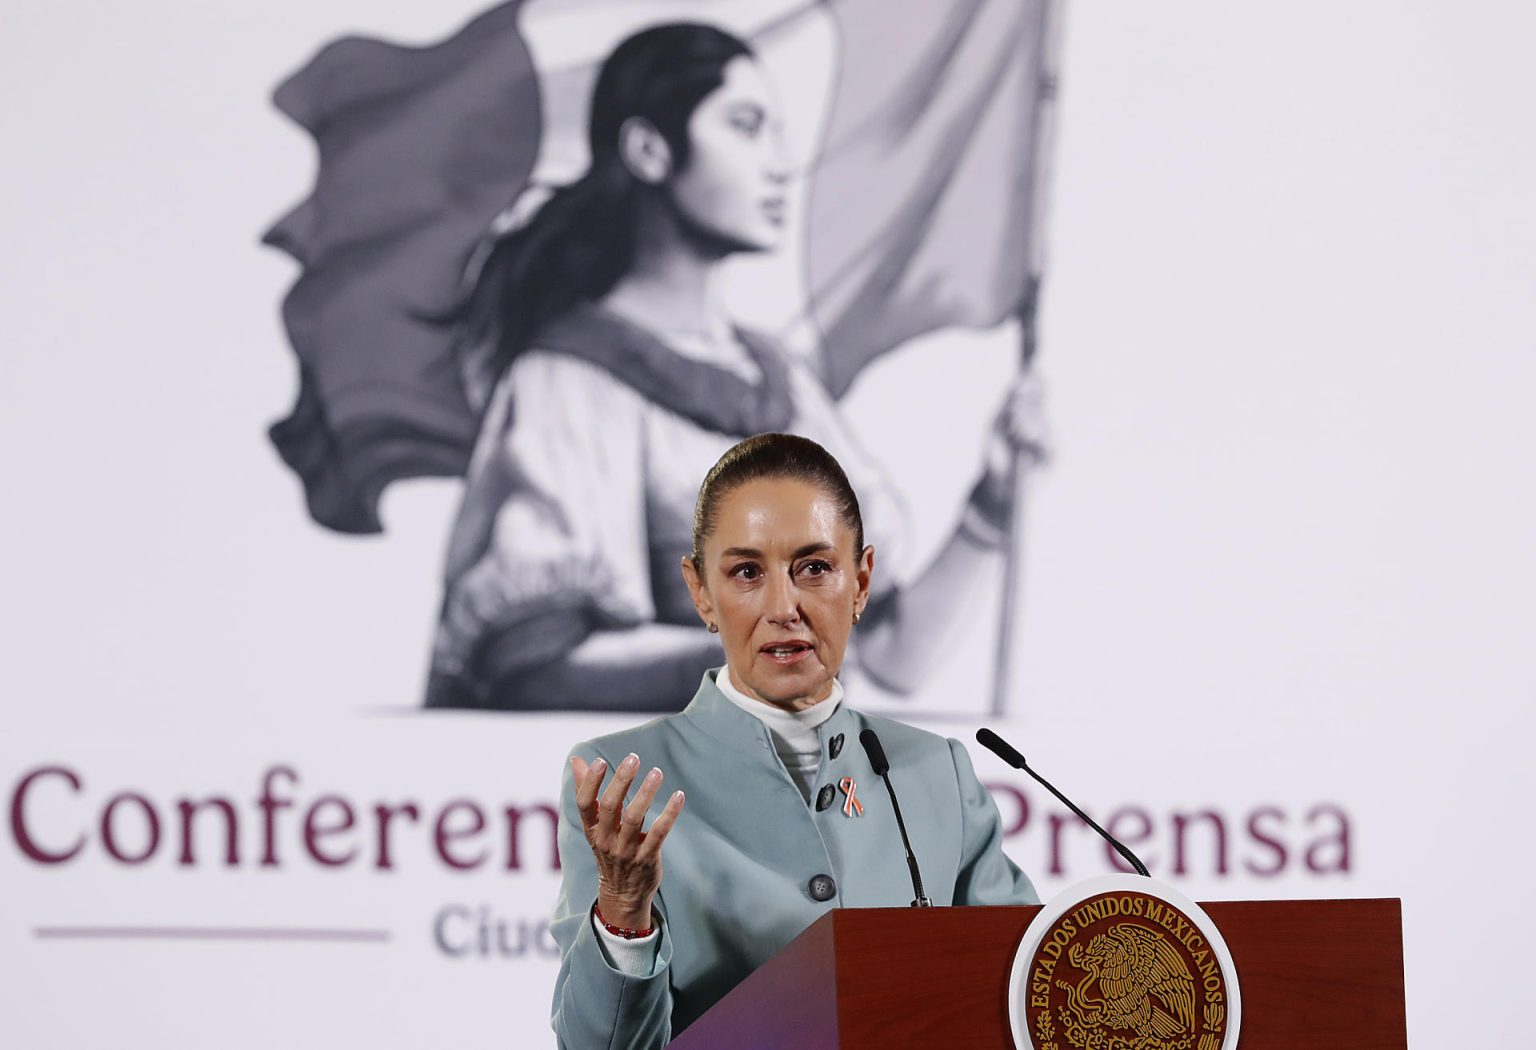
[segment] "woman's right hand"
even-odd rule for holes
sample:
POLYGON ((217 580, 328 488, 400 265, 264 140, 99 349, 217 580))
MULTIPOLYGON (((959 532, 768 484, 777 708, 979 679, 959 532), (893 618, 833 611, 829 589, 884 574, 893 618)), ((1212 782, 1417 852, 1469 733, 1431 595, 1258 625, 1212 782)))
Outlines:
POLYGON ((651 902, 661 882, 661 848, 684 805, 683 791, 673 792, 648 832, 642 829, 646 815, 664 779, 660 769, 650 769, 628 807, 623 804, 640 765, 638 757, 632 753, 621 762, 607 786, 598 796, 608 766, 600 757, 589 765, 580 756, 572 756, 576 801, 583 829, 596 861, 599 880, 597 907, 607 924, 638 930, 652 928, 651 902))

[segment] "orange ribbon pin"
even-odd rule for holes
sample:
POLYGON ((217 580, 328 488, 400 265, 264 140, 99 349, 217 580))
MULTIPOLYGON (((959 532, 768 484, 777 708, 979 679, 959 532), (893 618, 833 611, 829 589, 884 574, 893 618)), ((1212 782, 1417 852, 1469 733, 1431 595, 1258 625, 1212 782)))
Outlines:
POLYGON ((840 782, 839 787, 846 797, 842 810, 845 815, 850 817, 863 815, 863 806, 856 796, 856 784, 853 777, 843 777, 840 782))

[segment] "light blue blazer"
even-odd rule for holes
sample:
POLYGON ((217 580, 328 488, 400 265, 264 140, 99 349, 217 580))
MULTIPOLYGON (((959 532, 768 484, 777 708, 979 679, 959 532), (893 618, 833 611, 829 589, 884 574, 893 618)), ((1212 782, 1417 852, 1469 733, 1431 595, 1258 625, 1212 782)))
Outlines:
POLYGON ((681 787, 687 804, 663 848, 663 878, 652 909, 661 933, 652 973, 637 977, 613 968, 590 922, 597 891, 596 865, 578 819, 569 762, 562 785, 559 839, 563 884, 550 929, 564 953, 554 995, 552 1023, 562 1048, 660 1048, 820 916, 837 907, 902 907, 914 896, 891 804, 858 739, 861 730, 874 727, 882 741, 926 892, 936 905, 1006 905, 1039 903, 1031 882, 1002 852, 1000 817, 959 742, 842 707, 818 728, 823 756, 808 804, 779 759, 765 724, 735 705, 717 689, 711 670, 683 712, 581 745, 574 752, 589 761, 601 756, 612 769, 631 751, 639 755, 642 770, 657 765, 666 774, 660 799, 681 787), (848 817, 837 784, 851 776, 864 813, 848 817), (817 807, 829 784, 836 799, 824 808, 817 807))

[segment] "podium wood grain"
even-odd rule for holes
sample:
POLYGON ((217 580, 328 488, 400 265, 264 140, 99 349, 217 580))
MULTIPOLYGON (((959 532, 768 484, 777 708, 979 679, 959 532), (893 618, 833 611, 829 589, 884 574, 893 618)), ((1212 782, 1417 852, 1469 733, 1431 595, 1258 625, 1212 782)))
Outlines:
MULTIPOLYGON (((1007 984, 1018 941, 1039 907, 837 910, 816 922, 669 1044, 677 1050, 793 1048, 797 1050, 934 1050, 938 1048, 1008 1049, 1013 1046, 1008 1021, 1007 984)), ((1239 1050, 1406 1050, 1400 900, 1368 900, 1214 902, 1202 904, 1225 938, 1238 971, 1242 1000, 1239 1050)))

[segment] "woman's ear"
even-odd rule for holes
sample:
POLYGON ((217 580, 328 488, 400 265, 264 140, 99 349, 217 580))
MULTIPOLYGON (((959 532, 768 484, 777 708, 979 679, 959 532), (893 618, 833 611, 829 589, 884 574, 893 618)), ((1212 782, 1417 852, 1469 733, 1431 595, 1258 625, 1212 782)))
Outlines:
POLYGON ((625 166, 636 179, 650 185, 658 185, 670 177, 673 161, 670 148, 665 139, 650 121, 642 117, 630 117, 622 123, 619 133, 619 156, 625 166))
POLYGON ((718 623, 711 596, 690 556, 681 557, 681 571, 696 610, 705 626, 718 623))
POLYGON ((854 610, 856 615, 861 615, 868 602, 872 582, 874 567, 874 545, 866 545, 859 554, 856 571, 857 588, 855 597, 854 610))

